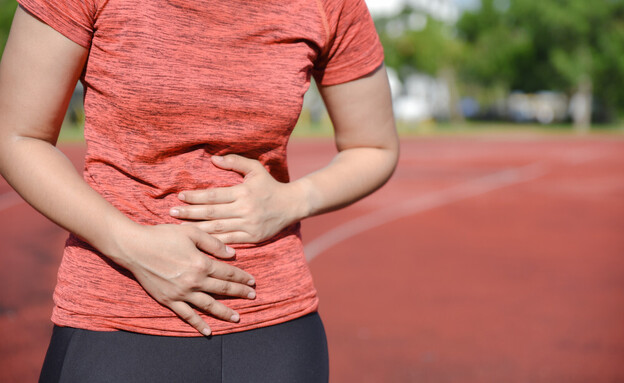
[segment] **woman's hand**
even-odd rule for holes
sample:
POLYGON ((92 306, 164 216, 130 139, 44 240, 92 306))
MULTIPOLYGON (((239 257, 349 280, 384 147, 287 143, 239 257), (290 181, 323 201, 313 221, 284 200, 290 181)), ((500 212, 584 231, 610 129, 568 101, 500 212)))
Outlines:
POLYGON ((241 184, 231 187, 181 192, 179 198, 189 205, 171 208, 170 214, 176 218, 196 221, 193 225, 210 234, 225 243, 258 243, 270 238, 287 226, 306 216, 305 190, 298 183, 282 183, 275 180, 259 161, 245 158, 237 155, 229 155, 222 157, 213 155, 212 162, 220 168, 237 172, 244 176, 244 180, 241 184))
POLYGON ((179 197, 189 205, 173 207, 169 213, 176 218, 195 221, 194 225, 226 243, 258 243, 271 237, 287 226, 304 218, 342 208, 368 195, 383 185, 392 174, 397 163, 399 151, 399 142, 394 121, 388 78, 384 67, 380 66, 377 70, 366 76, 343 84, 319 87, 334 126, 336 146, 339 151, 330 164, 293 182, 283 183, 276 181, 258 161, 234 155, 212 156, 212 162, 220 168, 235 171, 244 175, 244 182, 232 187, 182 192, 179 197))
POLYGON ((170 309, 204 335, 210 335, 211 330, 208 325, 198 314, 194 308, 220 319, 232 322, 238 322, 240 318, 238 313, 213 298, 210 294, 214 294, 251 299, 255 298, 254 280, 251 275, 235 267, 211 258, 206 253, 219 258, 228 259, 234 257, 234 250, 226 246, 222 242, 192 226, 176 225, 158 225, 156 226, 138 226, 137 230, 125 233, 119 244, 119 258, 126 260, 123 265, 133 273, 143 288, 157 301, 170 309))

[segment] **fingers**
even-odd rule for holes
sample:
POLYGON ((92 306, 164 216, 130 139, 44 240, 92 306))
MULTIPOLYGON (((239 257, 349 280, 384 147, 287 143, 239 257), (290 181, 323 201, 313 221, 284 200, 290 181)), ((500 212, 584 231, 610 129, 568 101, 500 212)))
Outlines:
POLYGON ((238 155, 231 154, 222 157, 220 156, 212 156, 211 159, 214 165, 226 170, 231 170, 239 173, 245 176, 255 171, 262 170, 266 170, 260 162, 256 160, 246 158, 238 155))
MULTIPOLYGON (((253 286, 255 282, 254 278, 246 272, 238 268, 228 264, 206 258, 206 262, 205 272, 207 276, 218 280, 237 283, 249 286, 253 286)), ((236 296, 246 297, 253 290, 245 290, 247 293, 236 296)), ((216 293, 223 293, 217 290, 216 293)), ((210 292, 214 291, 208 290, 210 292)))
POLYGON ((190 204, 220 204, 233 202, 236 199, 231 186, 230 187, 216 188, 200 190, 183 191, 178 196, 179 199, 190 204))
POLYGON ((259 235, 254 235, 239 229, 245 225, 241 220, 219 220, 217 221, 206 221, 189 224, 196 227, 225 244, 242 244, 259 243, 264 239, 259 235))
POLYGON ((182 319, 188 323, 193 327, 199 332, 208 337, 211 333, 211 330, 208 324, 186 303, 181 301, 175 301, 170 304, 169 308, 173 311, 182 319))
POLYGON ((193 223, 194 226, 207 233, 212 235, 219 234, 229 233, 241 230, 245 225, 245 221, 242 219, 216 219, 218 220, 204 221, 193 223))
POLYGON ((216 257, 225 259, 232 258, 235 254, 235 250, 225 245, 224 243, 213 236, 207 234, 196 228, 188 225, 189 237, 195 244, 197 248, 216 257))
POLYGON ((234 207, 230 204, 220 204, 216 205, 191 205, 175 207, 170 210, 170 215, 176 218, 191 220, 202 220, 226 218, 239 218, 241 214, 239 210, 234 207))
POLYGON ((260 233, 256 234, 253 234, 244 230, 246 226, 245 220, 239 219, 227 219, 225 220, 221 220, 205 221, 193 223, 194 226, 207 233, 225 244, 241 244, 258 243, 263 239, 260 233))
POLYGON ((188 302, 201 311, 222 320, 236 323, 241 319, 238 313, 226 306, 209 295, 199 292, 189 295, 188 302))
POLYGON ((204 335, 209 335, 211 331, 209 326, 193 307, 219 319, 235 322, 240 320, 239 314, 215 299, 212 295, 248 299, 256 299, 255 280, 250 274, 232 265, 207 256, 207 253, 222 258, 231 258, 236 252, 216 238, 202 231, 192 225, 157 225, 144 227, 148 240, 147 245, 143 244, 141 249, 146 248, 144 256, 135 258, 131 270, 139 283, 154 299, 170 309, 204 335))
POLYGON ((201 291, 213 294, 232 297, 237 297, 247 299, 255 299, 256 293, 254 289, 249 286, 217 279, 213 278, 209 278, 204 281, 200 287, 201 291))
POLYGON ((175 313, 205 336, 209 336, 212 332, 209 326, 189 304, 201 311, 216 318, 227 321, 237 322, 241 319, 239 314, 214 298, 211 294, 249 299, 255 299, 256 293, 252 286, 256 283, 251 275, 233 266, 204 257, 204 265, 196 267, 196 270, 203 270, 207 278, 202 278, 200 283, 192 289, 196 290, 185 294, 184 300, 173 301, 168 305, 175 313))
MULTIPOLYGON (((235 267, 216 261, 207 259, 208 266, 206 271, 208 278, 204 279, 197 291, 189 293, 184 301, 191 304, 199 310, 219 319, 236 323, 240 320, 240 315, 235 311, 225 305, 214 298, 211 294, 250 299, 255 299, 256 295, 255 289, 249 287, 256 283, 250 275, 235 267)), ((173 303, 170 307, 184 320, 190 324, 204 335, 210 335, 211 331, 209 327, 201 317, 190 307, 186 303, 179 301, 173 303)))
MULTIPOLYGON (((206 257, 204 263, 207 275, 211 277, 227 281, 242 283, 251 286, 255 284, 254 278, 249 274, 242 270, 228 264, 211 260, 206 257)), ((231 248, 215 237, 200 230, 194 227, 189 229, 191 232, 190 237, 195 243, 198 249, 220 258, 230 258, 235 255, 235 250, 231 248)))
POLYGON ((240 321, 240 315, 236 312, 207 294, 197 292, 191 294, 187 300, 188 303, 180 301, 172 302, 169 307, 182 319, 188 323, 199 332, 206 336, 211 335, 211 330, 209 326, 193 308, 187 303, 191 304, 199 310, 219 319, 236 323, 240 321))
POLYGON ((218 239, 224 243, 231 244, 242 244, 259 243, 264 239, 258 236, 254 236, 246 232, 237 231, 235 232, 226 233, 220 234, 213 234, 214 237, 218 239))

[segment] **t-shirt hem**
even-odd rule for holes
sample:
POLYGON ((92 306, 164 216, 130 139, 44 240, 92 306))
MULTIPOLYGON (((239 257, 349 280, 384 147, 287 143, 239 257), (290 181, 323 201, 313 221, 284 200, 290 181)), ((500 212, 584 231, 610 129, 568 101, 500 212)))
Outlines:
MULTIPOLYGON (((69 327, 92 331, 103 332, 125 331, 148 335, 179 337, 201 337, 202 335, 189 325, 187 330, 166 330, 142 327, 122 322, 113 318, 102 318, 98 320, 94 318, 86 324, 85 321, 78 322, 57 317, 53 313, 52 318, 52 323, 60 327, 69 327)), ((236 325, 230 328, 219 330, 214 330, 211 335, 218 335, 234 333, 256 329, 275 325, 293 320, 317 311, 318 309, 318 299, 314 299, 314 302, 309 306, 297 311, 295 311, 283 316, 261 322, 246 324, 248 325, 236 325)))

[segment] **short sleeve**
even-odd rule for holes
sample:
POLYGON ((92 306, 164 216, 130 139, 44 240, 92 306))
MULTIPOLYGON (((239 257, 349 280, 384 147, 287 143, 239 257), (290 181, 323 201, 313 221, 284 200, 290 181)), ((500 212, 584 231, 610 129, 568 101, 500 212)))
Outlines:
POLYGON ((369 74, 382 65, 384 57, 383 50, 371 16, 364 0, 326 0, 323 6, 326 18, 326 27, 328 35, 327 46, 323 47, 322 53, 316 61, 313 74, 317 82, 322 85, 333 85, 354 80, 369 74))
POLYGON ((94 0, 17 0, 20 5, 27 11, 63 35, 78 44, 86 48, 90 47, 92 38, 94 31, 95 16, 97 12, 97 6, 94 0))

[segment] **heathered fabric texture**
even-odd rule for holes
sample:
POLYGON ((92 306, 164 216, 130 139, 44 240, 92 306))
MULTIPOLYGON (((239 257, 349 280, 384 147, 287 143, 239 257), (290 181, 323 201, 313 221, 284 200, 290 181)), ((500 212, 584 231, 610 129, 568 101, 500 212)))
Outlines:
MULTIPOLYGON (((81 81, 85 84, 85 137, 88 144, 84 174, 87 183, 134 221, 144 224, 180 223, 168 214, 171 207, 181 204, 176 195, 183 190, 230 186, 242 182, 240 174, 215 168, 209 156, 233 153, 259 160, 278 181, 287 182, 286 144, 301 110, 303 97, 313 75, 323 86, 342 83, 362 77, 381 65, 384 56, 364 0, 227 1, 150 0, 140 1, 118 0, 18 0, 24 8, 73 41, 91 50, 81 81)), ((199 336, 194 329, 149 296, 126 269, 120 268, 79 238, 70 235, 60 266, 52 321, 58 325, 101 331, 117 329, 156 335, 199 336)), ((283 322, 317 310, 318 301, 302 247, 298 225, 293 225, 263 244, 237 246, 237 258, 230 263, 252 274, 258 283, 256 300, 225 298, 224 303, 241 314, 240 323, 234 324, 206 317, 215 334, 240 331, 283 322)))

